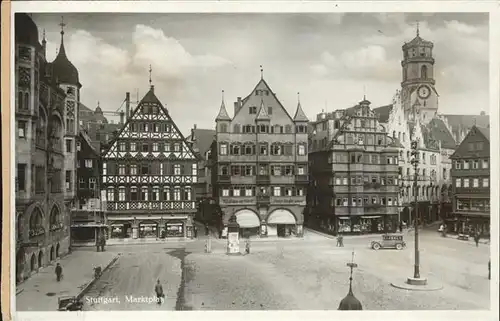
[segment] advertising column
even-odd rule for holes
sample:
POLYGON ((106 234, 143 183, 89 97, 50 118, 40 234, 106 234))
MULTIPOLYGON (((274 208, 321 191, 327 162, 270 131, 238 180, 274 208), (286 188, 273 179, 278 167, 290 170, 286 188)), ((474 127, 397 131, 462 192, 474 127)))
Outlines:
POLYGON ((228 231, 227 240, 227 254, 230 255, 240 254, 239 239, 239 225, 236 220, 236 216, 232 215, 229 220, 228 226, 227 227, 228 231))

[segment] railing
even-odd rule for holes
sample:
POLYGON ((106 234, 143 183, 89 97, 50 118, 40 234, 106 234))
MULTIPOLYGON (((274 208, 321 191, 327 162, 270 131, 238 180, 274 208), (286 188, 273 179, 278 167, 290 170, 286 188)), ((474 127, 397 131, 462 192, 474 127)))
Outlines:
POLYGON ((307 184, 309 183, 308 176, 309 175, 296 175, 295 178, 296 183, 303 184, 307 184))
POLYGON ((196 201, 123 201, 113 202, 107 201, 106 207, 108 211, 136 210, 192 210, 196 209, 196 201))
POLYGON ((364 188, 369 189, 379 189, 383 186, 379 183, 377 183, 365 182, 363 185, 364 188))

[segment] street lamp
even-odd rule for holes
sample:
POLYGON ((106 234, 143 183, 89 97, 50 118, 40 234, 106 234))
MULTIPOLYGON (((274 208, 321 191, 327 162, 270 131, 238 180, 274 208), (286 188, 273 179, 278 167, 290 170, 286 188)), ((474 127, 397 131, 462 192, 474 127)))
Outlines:
MULTIPOLYGON (((418 192, 417 194, 418 176, 419 155, 418 148, 418 141, 415 140, 411 142, 411 157, 412 155, 411 163, 414 168, 414 203, 414 218, 415 224, 414 222, 415 250, 414 277, 414 279, 420 279, 420 268, 419 245, 418 222, 418 192)), ((424 284, 428 283, 426 279, 421 280, 424 284)))

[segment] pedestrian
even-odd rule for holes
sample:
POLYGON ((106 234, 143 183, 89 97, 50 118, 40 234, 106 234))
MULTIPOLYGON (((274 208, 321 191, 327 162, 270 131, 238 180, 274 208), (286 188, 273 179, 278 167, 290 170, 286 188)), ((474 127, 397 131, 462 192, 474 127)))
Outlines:
POLYGON ((404 222, 400 221, 399 226, 400 231, 402 234, 403 230, 403 223, 404 222))
POLYGON ((480 237, 478 232, 477 231, 474 235, 474 239, 476 246, 477 248, 478 246, 480 237))
POLYGON ((160 284, 160 280, 158 279, 156 284, 155 287, 155 291, 157 298, 157 303, 160 304, 161 304, 164 299, 164 294, 162 285, 160 284))
POLYGON ((63 271, 61 266, 59 262, 58 264, 57 262, 55 270, 57 282, 59 282, 60 281, 62 277, 62 273, 63 271))
POLYGON ((194 237, 197 238, 197 228, 195 225, 194 230, 194 237))
POLYGON ((207 235, 208 237, 209 233, 209 229, 208 224, 205 224, 205 235, 207 235))
POLYGON ((488 279, 491 280, 491 258, 488 263, 488 279))
POLYGON ((343 247, 343 238, 342 234, 339 234, 337 238, 337 247, 343 247))

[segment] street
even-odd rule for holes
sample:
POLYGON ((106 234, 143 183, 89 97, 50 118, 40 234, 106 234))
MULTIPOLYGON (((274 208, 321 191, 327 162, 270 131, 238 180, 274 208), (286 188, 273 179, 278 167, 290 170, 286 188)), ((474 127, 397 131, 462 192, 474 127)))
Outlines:
POLYGON ((205 239, 187 243, 111 246, 107 250, 123 253, 117 263, 105 273, 86 296, 85 310, 232 310, 337 309, 340 301, 347 294, 349 273, 346 263, 351 261, 351 254, 355 252, 354 260, 358 265, 353 274, 353 291, 365 310, 393 310, 488 309, 490 304, 487 265, 490 245, 480 244, 477 249, 473 242, 459 241, 452 237, 443 238, 433 231, 422 231, 421 236, 421 274, 429 278, 429 282, 438 281, 445 287, 441 290, 432 292, 407 291, 394 288, 389 284, 396 279, 405 279, 413 274, 413 235, 406 236, 408 247, 402 251, 392 250, 375 251, 369 248, 369 241, 379 239, 381 235, 344 237, 344 248, 336 248, 336 240, 307 230, 303 239, 253 241, 250 255, 230 256, 225 255, 225 241, 213 239, 211 253, 204 253, 205 239), (153 297, 155 281, 160 278, 167 296, 166 302, 161 305, 154 303, 128 303, 125 296, 144 297, 153 297), (97 301, 99 297, 108 298, 116 297, 121 302, 87 304, 91 300, 97 301))

